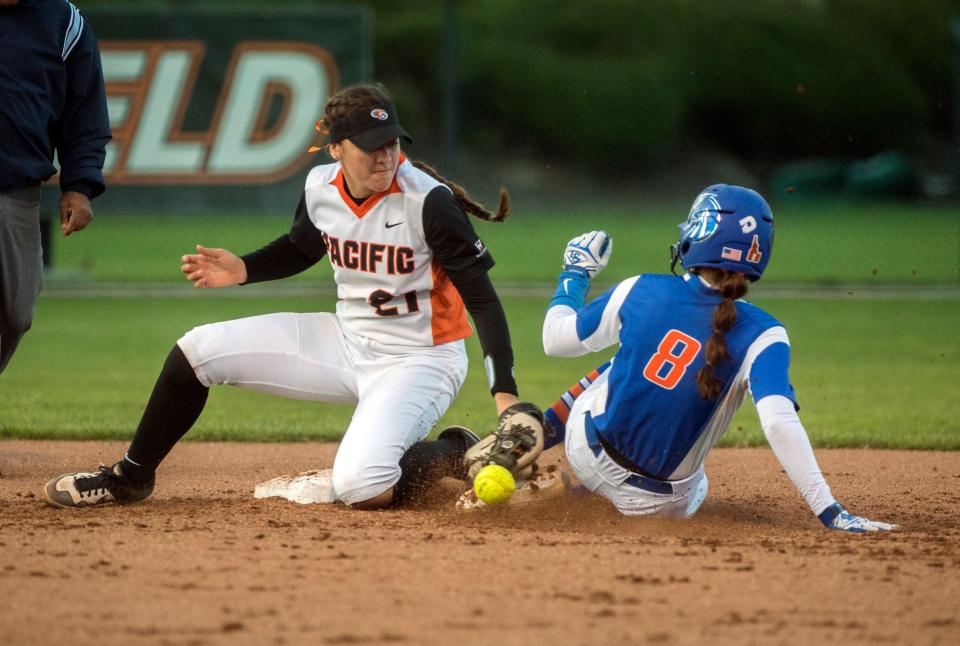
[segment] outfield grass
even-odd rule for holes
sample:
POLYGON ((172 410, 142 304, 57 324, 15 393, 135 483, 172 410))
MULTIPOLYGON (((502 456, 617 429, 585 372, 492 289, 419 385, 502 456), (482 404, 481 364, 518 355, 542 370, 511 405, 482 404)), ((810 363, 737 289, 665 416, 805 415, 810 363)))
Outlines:
MULTIPOLYGON (((801 417, 815 445, 958 450, 960 445, 956 384, 960 382, 960 330, 956 300, 763 299, 756 302, 776 315, 789 328, 793 349, 792 379, 801 405, 801 417)), ((332 310, 332 298, 249 298, 222 296, 201 298, 41 298, 35 323, 7 371, 0 378, 0 438, 130 439, 165 355, 182 332, 199 323, 275 311, 332 310)), ((233 388, 216 388, 196 428, 186 438, 194 440, 336 440, 350 419, 352 407, 287 400, 233 388)), ((539 344, 540 324, 548 295, 531 298, 505 298, 517 360, 517 375, 523 397, 547 405, 584 373, 608 358, 612 351, 570 360, 544 358, 539 344)), ((441 423, 465 424, 484 432, 492 429, 494 412, 479 359, 479 347, 474 336, 468 343, 472 367, 461 395, 441 423)), ((723 444, 744 446, 764 444, 754 408, 748 402, 735 419, 723 444)))
MULTIPOLYGON (((903 203, 837 203, 775 207, 776 239, 773 260, 765 278, 765 283, 841 283, 886 284, 960 283, 960 218, 955 205, 920 206, 903 203)), ((54 277, 64 279, 141 282, 179 280, 179 257, 199 243, 244 253, 259 247, 289 230, 290 217, 214 216, 103 216, 98 216, 91 228, 66 240, 54 240, 54 277)), ((667 271, 669 245, 677 238, 677 224, 686 217, 686 204, 669 209, 639 209, 630 212, 610 209, 533 212, 520 209, 506 223, 494 224, 472 220, 497 260, 495 279, 516 282, 553 282, 562 246, 572 236, 597 227, 607 229, 615 239, 615 252, 607 275, 621 277, 644 271, 667 271)), ((325 260, 319 267, 289 280, 306 281, 329 276, 330 270, 325 260)))

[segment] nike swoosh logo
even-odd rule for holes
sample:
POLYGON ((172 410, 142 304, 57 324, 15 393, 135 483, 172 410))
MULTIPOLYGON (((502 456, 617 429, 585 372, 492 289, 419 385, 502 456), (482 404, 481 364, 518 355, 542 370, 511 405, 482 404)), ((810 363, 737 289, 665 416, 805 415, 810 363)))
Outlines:
POLYGON ((569 286, 567 286, 571 279, 568 278, 563 280, 563 284, 564 292, 565 294, 569 294, 568 287, 569 286))
POLYGON ((385 228, 392 228, 396 226, 398 226, 404 222, 402 221, 394 223, 387 223, 385 224, 385 228))

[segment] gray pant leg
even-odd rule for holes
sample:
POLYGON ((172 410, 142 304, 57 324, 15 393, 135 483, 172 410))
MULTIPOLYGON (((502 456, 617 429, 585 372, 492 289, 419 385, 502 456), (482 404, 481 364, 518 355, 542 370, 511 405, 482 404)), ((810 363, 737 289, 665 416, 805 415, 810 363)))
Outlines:
POLYGON ((33 319, 36 302, 42 286, 42 252, 40 238, 39 211, 41 188, 36 187, 0 191, 0 374, 5 369, 21 339, 30 327, 33 319))

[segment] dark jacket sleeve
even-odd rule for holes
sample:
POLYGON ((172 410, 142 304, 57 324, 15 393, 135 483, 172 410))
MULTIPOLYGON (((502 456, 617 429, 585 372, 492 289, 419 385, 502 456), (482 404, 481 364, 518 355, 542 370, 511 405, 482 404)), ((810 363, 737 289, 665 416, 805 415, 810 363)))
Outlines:
POLYGON ((57 151, 60 167, 60 185, 62 191, 76 191, 93 198, 106 190, 102 173, 106 145, 111 139, 100 53, 89 22, 85 19, 79 39, 69 52, 65 61, 67 84, 64 108, 60 118, 54 144, 57 151))

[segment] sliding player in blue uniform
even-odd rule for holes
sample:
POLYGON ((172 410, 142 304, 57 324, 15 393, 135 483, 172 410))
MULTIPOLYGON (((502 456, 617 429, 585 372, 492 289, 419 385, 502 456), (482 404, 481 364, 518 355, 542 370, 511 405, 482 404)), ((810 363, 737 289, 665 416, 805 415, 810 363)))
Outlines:
POLYGON ((691 517, 704 501, 709 487, 702 462, 713 445, 721 438, 748 391, 753 397, 764 433, 780 463, 814 513, 827 528, 856 532, 889 530, 897 527, 850 514, 837 502, 823 476, 797 413, 798 407, 788 374, 790 350, 786 329, 768 313, 743 300, 750 282, 760 279, 770 259, 774 235, 773 215, 766 201, 753 190, 718 184, 705 189, 696 199, 672 252, 672 271, 679 260, 686 272, 681 276, 645 274, 626 279, 585 305, 591 279, 608 264, 613 242, 600 230, 572 239, 564 252, 564 268, 543 324, 544 351, 550 356, 575 357, 620 343, 614 358, 580 381, 546 413, 556 433, 551 439, 548 428, 546 447, 565 439, 566 455, 574 473, 588 489, 611 500, 622 514, 691 517))

